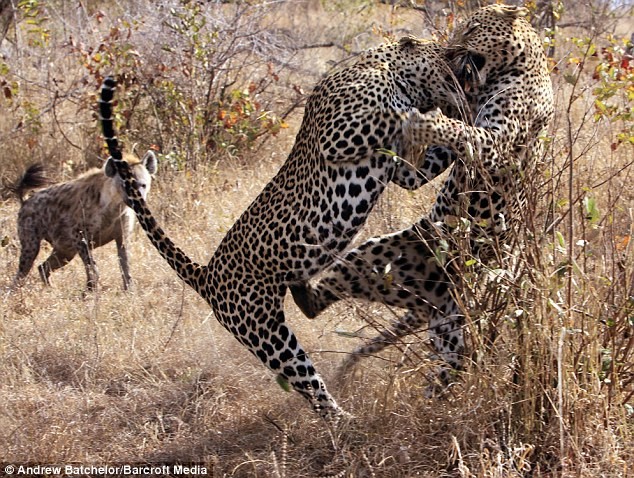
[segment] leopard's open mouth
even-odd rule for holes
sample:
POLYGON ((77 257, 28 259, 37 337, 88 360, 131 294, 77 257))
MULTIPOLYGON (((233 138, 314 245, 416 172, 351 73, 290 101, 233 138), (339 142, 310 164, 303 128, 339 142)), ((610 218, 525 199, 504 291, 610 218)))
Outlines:
POLYGON ((486 61, 484 57, 475 53, 469 51, 463 47, 455 47, 447 50, 447 57, 453 66, 453 70, 455 75, 465 92, 469 93, 484 83, 486 79, 481 73, 486 61))

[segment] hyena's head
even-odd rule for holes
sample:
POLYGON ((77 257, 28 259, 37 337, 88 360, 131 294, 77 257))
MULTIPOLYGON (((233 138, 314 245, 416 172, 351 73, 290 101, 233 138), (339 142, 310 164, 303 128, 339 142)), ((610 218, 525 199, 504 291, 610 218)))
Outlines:
MULTIPOLYGON (((131 172, 135 179, 138 187, 138 191, 145 201, 151 187, 152 177, 157 171, 157 159, 154 151, 148 150, 140 161, 132 155, 128 155, 124 158, 129 165, 131 172)), ((125 203, 127 203, 127 193, 122 179, 118 173, 112 157, 109 157, 104 167, 105 174, 115 182, 117 186, 117 190, 125 203)))

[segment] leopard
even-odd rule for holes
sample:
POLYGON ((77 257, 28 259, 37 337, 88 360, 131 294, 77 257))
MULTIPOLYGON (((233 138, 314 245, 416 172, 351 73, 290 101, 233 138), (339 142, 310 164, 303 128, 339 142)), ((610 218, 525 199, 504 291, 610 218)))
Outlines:
POLYGON ((522 223, 523 211, 526 206, 525 181, 530 181, 544 153, 544 138, 554 113, 553 91, 547 61, 540 38, 526 19, 527 9, 505 5, 492 5, 480 9, 458 27, 446 47, 445 54, 466 94, 470 109, 470 121, 450 118, 440 111, 414 112, 406 127, 410 142, 450 148, 457 158, 431 209, 418 222, 403 230, 370 239, 343 255, 315 280, 292 285, 291 292, 296 304, 307 317, 313 318, 338 301, 351 298, 382 302, 388 306, 405 309, 405 314, 352 351, 342 365, 343 373, 364 357, 374 355, 427 325, 428 337, 434 351, 432 357, 440 362, 428 394, 450 385, 464 365, 465 351, 465 300, 461 300, 460 272, 455 259, 458 252, 477 268, 483 269, 510 256, 517 247, 513 233, 522 223))
POLYGON ((449 166, 453 156, 445 149, 422 150, 409 142, 403 133, 411 115, 444 106, 461 109, 462 97, 442 48, 435 42, 408 36, 365 51, 352 62, 319 81, 307 98, 302 121, 289 155, 279 170, 237 220, 222 239, 207 265, 198 264, 173 242, 157 223, 144 199, 137 192, 135 182, 121 156, 121 151, 112 123, 112 103, 117 80, 107 77, 101 89, 100 112, 103 133, 118 174, 123 180, 129 203, 152 243, 181 279, 207 301, 219 323, 276 375, 279 384, 296 391, 310 403, 315 412, 330 424, 347 415, 327 389, 322 377, 285 319, 284 300, 289 286, 307 280, 326 268, 346 249, 365 221, 389 183, 408 189, 417 189, 449 166))

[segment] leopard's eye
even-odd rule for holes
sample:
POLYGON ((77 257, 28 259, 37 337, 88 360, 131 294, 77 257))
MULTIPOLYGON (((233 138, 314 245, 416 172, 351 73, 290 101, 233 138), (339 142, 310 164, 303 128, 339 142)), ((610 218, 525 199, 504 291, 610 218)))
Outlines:
POLYGON ((478 22, 473 21, 468 24, 465 29, 463 33, 463 36, 468 36, 474 33, 474 32, 482 25, 478 22))

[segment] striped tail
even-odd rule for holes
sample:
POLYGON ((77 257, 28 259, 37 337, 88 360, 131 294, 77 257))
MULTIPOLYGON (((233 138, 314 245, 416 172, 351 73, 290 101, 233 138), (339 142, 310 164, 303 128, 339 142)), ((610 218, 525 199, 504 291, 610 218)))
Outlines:
POLYGON ((100 119, 104 137, 108 147, 109 153, 115 160, 122 160, 122 155, 114 128, 113 111, 112 105, 117 84, 113 77, 109 76, 104 79, 101 89, 100 99, 98 99, 100 119))
POLYGON ((128 205, 135 211, 138 220, 153 245, 183 281, 195 290, 204 298, 204 281, 200 278, 206 275, 208 268, 192 261, 181 249, 176 246, 157 223, 152 213, 138 190, 136 180, 127 162, 123 160, 122 154, 115 130, 113 116, 113 101, 117 83, 113 77, 106 77, 102 85, 99 102, 99 114, 104 137, 110 154, 117 172, 121 179, 126 192, 128 205))

